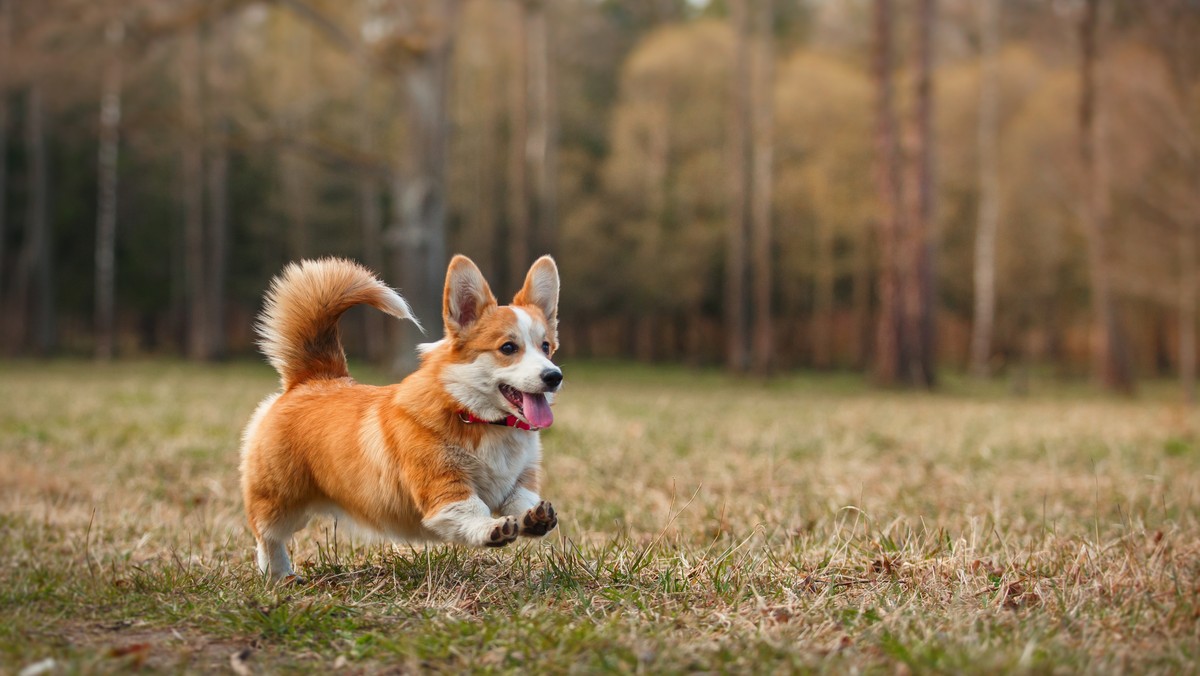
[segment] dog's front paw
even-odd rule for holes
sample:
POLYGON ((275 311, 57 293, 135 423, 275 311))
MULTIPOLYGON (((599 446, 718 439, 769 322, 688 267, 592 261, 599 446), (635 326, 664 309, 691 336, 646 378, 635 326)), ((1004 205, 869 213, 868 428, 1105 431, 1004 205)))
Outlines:
POLYGON ((515 517, 508 516, 496 521, 494 526, 490 531, 484 545, 490 547, 503 547, 513 542, 517 537, 519 533, 518 523, 515 517))
POLYGON ((547 501, 542 501, 537 505, 525 512, 521 522, 521 534, 527 536, 540 537, 556 527, 557 519, 555 511, 551 503, 547 501))

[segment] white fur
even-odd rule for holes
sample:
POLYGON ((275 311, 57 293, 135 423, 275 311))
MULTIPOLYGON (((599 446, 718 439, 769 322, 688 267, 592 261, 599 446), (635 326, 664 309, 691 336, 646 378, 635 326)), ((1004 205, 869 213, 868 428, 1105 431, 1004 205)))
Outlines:
POLYGON ((485 435, 479 446, 472 450, 468 473, 469 479, 477 494, 493 512, 502 512, 501 507, 513 493, 518 479, 522 473, 541 462, 541 446, 539 436, 533 431, 498 428, 485 435))
POLYGON ((436 341, 425 343, 421 343, 416 346, 417 354, 422 357, 435 350, 445 343, 445 338, 436 341))
POLYGON ((542 323, 534 321, 524 309, 509 307, 515 319, 517 337, 521 345, 521 358, 514 364, 502 367, 494 354, 484 352, 472 362, 448 366, 443 373, 443 384, 449 394, 465 408, 479 418, 487 420, 500 419, 510 414, 519 415, 499 391, 501 382, 524 392, 544 392, 549 403, 553 403, 553 391, 548 390, 541 376, 547 370, 558 370, 541 348, 546 339, 546 328, 542 323))
POLYGON ((498 511, 501 515, 521 516, 527 511, 535 507, 541 502, 541 498, 538 494, 523 487, 517 487, 504 502, 500 507, 498 511))
POLYGON ((546 327, 542 324, 533 322, 532 318, 523 308, 511 307, 511 311, 515 314, 517 321, 517 330, 522 343, 522 357, 516 364, 496 370, 500 380, 523 392, 543 392, 546 388, 541 375, 548 370, 558 370, 542 350, 542 344, 547 340, 546 327))
POLYGON ((485 545, 489 539, 489 535, 497 525, 503 524, 505 520, 493 518, 491 510, 480 498, 473 497, 445 506, 434 515, 423 520, 423 525, 435 534, 443 541, 475 546, 485 545))

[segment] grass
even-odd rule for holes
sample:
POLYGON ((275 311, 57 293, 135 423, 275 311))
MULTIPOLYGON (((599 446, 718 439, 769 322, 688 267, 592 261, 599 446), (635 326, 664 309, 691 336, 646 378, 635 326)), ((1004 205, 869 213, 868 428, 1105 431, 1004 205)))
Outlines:
POLYGON ((719 374, 617 365, 567 365, 568 385, 544 440, 548 483, 544 492, 560 512, 560 528, 545 541, 494 551, 379 543, 329 521, 316 521, 294 541, 294 555, 308 586, 272 589, 256 574, 237 487, 237 435, 257 401, 276 386, 273 372, 252 364, 205 367, 170 362, 111 365, 0 363, 0 608, 0 673, 52 659, 56 672, 249 670, 275 672, 325 669, 573 672, 792 671, 1051 672, 1190 672, 1200 660, 1200 417, 1154 389, 1141 400, 1113 400, 1043 385, 1023 400, 1006 397, 1003 388, 952 382, 943 394, 873 392, 847 376, 782 378, 767 384, 732 381, 719 374))

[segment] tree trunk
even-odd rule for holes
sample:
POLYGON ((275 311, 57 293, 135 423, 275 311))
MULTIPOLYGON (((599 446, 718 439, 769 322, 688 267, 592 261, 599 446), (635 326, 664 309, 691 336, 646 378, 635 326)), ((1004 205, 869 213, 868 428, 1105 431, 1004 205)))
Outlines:
POLYGON ((733 176, 728 215, 725 292, 726 352, 727 367, 734 372, 745 372, 749 365, 749 352, 747 298, 747 262, 748 232, 751 219, 750 204, 752 185, 751 149, 752 103, 752 64, 750 46, 750 22, 748 0, 733 0, 731 7, 735 36, 735 59, 731 87, 730 160, 733 176))
POLYGON ((832 363, 833 323, 835 287, 834 246, 832 225, 827 219, 819 218, 816 224, 816 257, 813 304, 812 343, 813 367, 820 369, 829 368, 832 363))
POLYGON ((557 230, 557 135, 552 92, 553 78, 550 51, 551 44, 547 0, 527 0, 526 11, 528 53, 526 57, 529 93, 528 158, 533 187, 533 241, 536 255, 554 252, 557 230))
POLYGON ((753 198, 750 243, 752 262, 751 273, 754 326, 752 334, 752 360, 754 372, 761 376, 768 375, 773 365, 772 278, 771 244, 772 236, 773 172, 774 48, 772 0, 757 0, 757 55, 754 71, 754 117, 752 171, 753 198))
POLYGON ((111 52, 103 76, 100 112, 98 174, 98 212, 95 257, 95 287, 96 316, 95 357, 101 360, 109 360, 114 356, 115 342, 115 251, 117 220, 119 166, 118 168, 122 93, 122 57, 120 53, 124 40, 125 27, 121 20, 113 20, 106 29, 106 39, 111 52))
POLYGON ((900 166, 896 138, 893 96, 892 33, 892 0, 874 0, 873 73, 876 90, 876 116, 874 170, 879 210, 879 250, 880 262, 878 278, 879 316, 876 327, 874 378, 882 385, 895 385, 901 376, 902 366, 906 361, 901 342, 902 327, 901 258, 905 253, 901 243, 902 226, 900 208, 900 166))
POLYGON ((187 353, 190 358, 203 360, 211 357, 209 338, 211 333, 207 299, 207 272, 204 211, 203 205, 205 183, 203 126, 201 108, 202 63, 200 30, 197 25, 189 28, 181 39, 180 69, 180 86, 183 125, 182 136, 182 186, 184 213, 184 249, 185 293, 187 312, 187 353))
MULTIPOLYGON (((9 92, 9 73, 11 69, 11 40, 13 15, 12 7, 16 0, 0 0, 0 300, 5 299, 7 272, 6 264, 7 249, 6 244, 7 240, 8 138, 9 112, 8 100, 9 92)), ((9 318, 6 313, 0 313, 0 340, 7 338, 9 318)))
POLYGON ((853 300, 854 312, 854 347, 853 356, 855 368, 866 371, 871 363, 872 328, 871 323, 871 298, 873 262, 871 229, 864 226, 857 248, 854 278, 853 300))
POLYGON ((29 327, 32 331, 32 346, 36 354, 47 355, 55 349, 55 304, 53 281, 52 235, 48 212, 48 160, 46 148, 41 84, 33 84, 28 96, 26 148, 30 170, 30 194, 27 205, 28 270, 32 279, 32 298, 29 327))
MULTIPOLYGON (((309 217, 312 212, 312 168, 308 159, 295 148, 282 147, 279 158, 282 184, 283 208, 288 224, 288 236, 289 255, 294 261, 311 255, 312 247, 309 217)), ((286 48, 295 62, 306 64, 300 69, 288 69, 290 84, 284 91, 284 96, 291 94, 292 99, 280 102, 288 111, 283 122, 283 133, 290 140, 303 139, 308 132, 310 100, 308 72, 313 65, 311 33, 308 26, 299 26, 289 35, 286 48)))
POLYGON ((1196 333, 1197 275, 1198 271, 1197 250, 1197 233, 1200 223, 1181 223, 1179 244, 1180 252, 1179 337, 1179 367, 1181 384, 1185 401, 1189 404, 1194 404, 1196 400, 1196 333))
POLYGON ((915 108, 910 131, 911 137, 910 176, 907 184, 910 194, 908 202, 907 237, 908 274, 904 275, 907 318, 903 324, 908 336, 906 375, 912 385, 927 388, 935 385, 935 338, 933 276, 934 182, 934 147, 932 121, 933 97, 933 64, 934 30, 936 19, 936 0, 918 0, 918 34, 915 46, 916 50, 915 108))
POLYGON ((1113 391, 1129 393, 1133 390, 1132 372, 1119 324, 1111 288, 1110 265, 1106 239, 1111 208, 1108 189, 1107 160, 1103 147, 1097 91, 1098 26, 1099 0, 1087 0, 1080 27, 1082 51, 1081 67, 1080 150, 1086 183, 1083 208, 1084 226, 1087 237, 1087 253, 1094 319, 1093 338, 1093 371, 1102 386, 1113 391))
MULTIPOLYGON (((384 262, 381 247, 382 241, 383 215, 378 173, 373 168, 360 170, 358 181, 358 194, 360 205, 362 248, 362 262, 377 275, 383 273, 384 262)), ((360 69, 359 91, 357 105, 359 141, 359 150, 365 158, 375 151, 376 139, 375 119, 372 103, 371 88, 374 72, 366 67, 360 69)), ((371 362, 378 364, 384 359, 387 346, 385 316, 380 312, 369 310, 364 313, 364 332, 366 355, 371 362)), ((375 19, 369 0, 360 0, 361 20, 364 27, 375 19)), ((364 63, 368 62, 368 54, 364 45, 360 60, 364 63)))
POLYGON ((225 289, 227 273, 228 239, 230 216, 228 189, 229 177, 229 112, 230 88, 228 77, 233 67, 228 36, 218 35, 210 47, 213 52, 208 71, 209 99, 212 103, 208 134, 208 262, 206 285, 207 314, 209 322, 209 345, 212 358, 225 357, 227 350, 227 342, 225 326, 225 289))
MULTIPOLYGON (((395 186, 398 226, 394 226, 388 238, 396 245, 395 254, 404 292, 420 321, 436 336, 441 314, 441 291, 446 262, 446 169, 449 134, 448 87, 458 5, 457 0, 430 0, 427 25, 436 26, 436 33, 430 36, 428 47, 416 55, 412 63, 406 65, 401 75, 403 89, 407 94, 407 117, 409 130, 400 183, 395 186)), ((411 348, 421 338, 410 323, 402 323, 405 334, 401 340, 403 348, 397 356, 396 371, 408 371, 416 366, 415 354, 411 348)))
POLYGON ((508 252, 508 285, 513 290, 520 289, 527 268, 531 261, 530 241, 529 184, 530 155, 529 110, 530 69, 529 22, 527 16, 530 10, 524 0, 519 0, 513 4, 515 16, 512 44, 513 51, 512 82, 509 88, 509 117, 508 216, 507 240, 508 252))
POLYGON ((981 38, 981 63, 978 135, 980 198, 975 246, 974 275, 974 319, 970 350, 971 374, 978 378, 988 377, 995 312, 996 239, 1000 214, 1000 191, 997 152, 999 126, 998 109, 999 72, 997 55, 1000 39, 999 14, 1000 0, 981 0, 979 23, 981 38))

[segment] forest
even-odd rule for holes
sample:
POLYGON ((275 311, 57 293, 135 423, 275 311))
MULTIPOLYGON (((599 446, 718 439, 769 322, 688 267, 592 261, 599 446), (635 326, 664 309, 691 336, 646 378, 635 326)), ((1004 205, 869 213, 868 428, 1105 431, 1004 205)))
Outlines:
MULTIPOLYGON (((1139 378, 1178 378, 1185 398, 1195 395, 1200 153, 1200 1, 1184 0, 164 0, 0 0, 0 353, 11 357, 176 355, 202 361, 253 354, 253 321, 267 283, 289 260, 325 256, 355 257, 401 291, 426 325, 437 326, 445 264, 456 251, 472 256, 505 299, 534 257, 550 252, 562 270, 563 355, 714 366, 760 376, 798 368, 862 371, 881 384, 932 387, 942 370, 1023 379, 1032 370, 1089 379, 1108 390, 1132 393, 1139 378)), ((342 323, 350 356, 405 371, 415 362, 413 330, 356 308, 342 323)))

